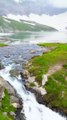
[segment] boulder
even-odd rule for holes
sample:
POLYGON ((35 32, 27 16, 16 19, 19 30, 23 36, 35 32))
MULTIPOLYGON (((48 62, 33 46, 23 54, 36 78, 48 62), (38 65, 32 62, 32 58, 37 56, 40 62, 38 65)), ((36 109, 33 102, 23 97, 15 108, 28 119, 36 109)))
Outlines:
POLYGON ((4 87, 0 86, 0 102, 4 96, 4 87))
POLYGON ((21 77, 27 79, 28 79, 29 75, 29 72, 26 70, 22 71, 24 72, 20 72, 21 77))
POLYGON ((29 51, 33 54, 37 52, 34 50, 29 51))
POLYGON ((44 88, 40 87, 33 87, 34 91, 35 90, 42 95, 45 95, 46 94, 46 90, 44 88))
POLYGON ((10 97, 10 102, 12 103, 16 103, 14 102, 18 103, 19 102, 19 98, 16 97, 12 95, 10 97))
POLYGON ((13 107, 17 109, 17 108, 21 108, 22 106, 18 103, 12 103, 13 107))
POLYGON ((42 85, 43 87, 48 80, 47 74, 44 74, 43 77, 42 81, 42 85))
POLYGON ((3 69, 4 69, 4 65, 0 62, 0 70, 3 69))
POLYGON ((7 89, 9 94, 11 94, 15 95, 15 91, 13 87, 5 80, 1 77, 0 78, 0 84, 3 88, 7 89))
POLYGON ((10 70, 10 74, 12 77, 16 77, 19 76, 19 71, 16 69, 12 69, 14 70, 10 70))
POLYGON ((15 113, 11 111, 10 114, 10 116, 16 116, 16 114, 15 113))

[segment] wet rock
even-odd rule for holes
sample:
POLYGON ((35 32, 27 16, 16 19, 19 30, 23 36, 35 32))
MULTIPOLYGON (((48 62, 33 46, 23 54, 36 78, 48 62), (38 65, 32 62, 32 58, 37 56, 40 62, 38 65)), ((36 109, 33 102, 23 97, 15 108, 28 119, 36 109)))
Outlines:
POLYGON ((21 98, 17 97, 18 98, 14 97, 13 96, 14 100, 13 99, 12 104, 17 110, 18 108, 21 109, 23 108, 23 103, 21 98))
POLYGON ((28 79, 29 75, 29 72, 26 70, 22 71, 24 72, 20 72, 21 77, 27 79, 28 79))
POLYGON ((28 79, 29 84, 30 83, 35 81, 35 76, 31 76, 33 77, 29 76, 28 79))
POLYGON ((35 94, 36 98, 38 102, 38 103, 43 104, 44 104, 43 95, 40 95, 42 94, 38 91, 34 89, 27 86, 26 85, 26 89, 29 91, 30 91, 35 94))
POLYGON ((13 103, 11 104, 15 107, 14 108, 18 109, 16 108, 21 108, 21 105, 18 103, 13 103))
POLYGON ((29 51, 32 53, 30 54, 33 54, 37 52, 34 50, 29 51))
POLYGON ((4 87, 0 86, 0 102, 4 96, 4 87))
POLYGON ((12 103, 16 103, 14 102, 18 103, 19 102, 19 98, 16 97, 12 95, 11 97, 10 95, 10 102, 12 103))
POLYGON ((20 110, 22 109, 17 109, 16 113, 16 117, 15 120, 26 120, 24 113, 20 110))
POLYGON ((10 70, 10 75, 13 77, 17 77, 19 75, 19 71, 16 69, 12 69, 14 70, 10 70))
POLYGON ((0 62, 0 70, 3 69, 4 69, 4 65, 0 62))
POLYGON ((16 92, 12 86, 6 81, 2 78, 0 78, 0 83, 2 86, 0 88, 0 102, 2 100, 4 93, 3 95, 4 89, 7 89, 9 94, 10 94, 10 101, 12 105, 16 108, 21 108, 22 106, 21 98, 19 98, 19 97, 16 93, 16 92))
POLYGON ((46 93, 45 89, 41 87, 34 87, 32 88, 41 94, 41 95, 45 95, 46 93))
POLYGON ((16 92, 12 86, 5 80, 1 77, 0 78, 0 85, 6 89, 7 89, 9 94, 12 95, 12 94, 15 95, 15 91, 16 92))
POLYGON ((16 92, 14 88, 10 85, 9 84, 8 82, 5 82, 5 88, 9 91, 7 92, 11 95, 15 95, 15 91, 16 92))
POLYGON ((4 56, 5 58, 9 58, 11 56, 9 54, 4 56))

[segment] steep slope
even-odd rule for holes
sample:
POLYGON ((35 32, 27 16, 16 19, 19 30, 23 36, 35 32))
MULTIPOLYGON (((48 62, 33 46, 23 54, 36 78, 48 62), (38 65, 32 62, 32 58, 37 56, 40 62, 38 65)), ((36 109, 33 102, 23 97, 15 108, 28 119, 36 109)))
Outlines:
POLYGON ((39 24, 34 22, 25 21, 19 20, 21 21, 17 21, 5 18, 6 17, 0 17, 0 32, 11 32, 24 31, 53 31, 57 30, 53 28, 48 26, 39 24))

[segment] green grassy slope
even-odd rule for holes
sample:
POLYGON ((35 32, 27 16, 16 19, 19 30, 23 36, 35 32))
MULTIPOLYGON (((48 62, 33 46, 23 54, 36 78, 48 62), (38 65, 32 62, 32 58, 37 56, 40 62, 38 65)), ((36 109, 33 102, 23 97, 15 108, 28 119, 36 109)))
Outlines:
POLYGON ((53 28, 48 26, 35 23, 34 22, 22 21, 18 22, 20 21, 11 20, 3 17, 0 17, 0 32, 4 32, 15 31, 43 31, 41 30, 46 31, 53 31, 57 30, 53 28))
POLYGON ((10 96, 7 90, 5 88, 4 94, 5 92, 5 95, 3 99, 1 100, 3 101, 0 101, 1 102, 0 113, 0 120, 14 120, 14 116, 12 116, 11 117, 10 112, 15 112, 15 108, 11 105, 10 98, 10 96), (4 114, 5 112, 6 114, 7 115, 4 114))
POLYGON ((37 57, 31 60, 32 65, 29 70, 29 71, 35 75, 36 75, 38 81, 41 80, 43 74, 47 73, 50 67, 55 65, 55 64, 63 62, 67 62, 67 44, 54 44, 50 43, 52 44, 41 44, 44 46, 49 47, 54 50, 52 50, 52 51, 42 55, 42 56, 37 57), (55 47, 55 49, 52 48, 55 47))
POLYGON ((30 62, 31 65, 28 68, 28 69, 31 74, 31 75, 35 75, 36 76, 36 80, 41 87, 42 83, 42 75, 44 74, 48 74, 50 69, 54 70, 53 71, 53 73, 51 72, 52 73, 48 76, 48 80, 44 86, 42 86, 45 90, 46 88, 47 93, 48 94, 44 95, 44 101, 47 101, 45 102, 49 105, 48 106, 58 109, 62 111, 66 114, 67 114, 67 44, 58 44, 52 43, 49 43, 45 44, 41 44, 41 46, 43 46, 47 47, 51 49, 51 51, 46 53, 47 54, 44 54, 41 56, 33 58, 32 59, 30 62), (60 65, 62 65, 61 69, 57 71, 58 70, 54 69, 54 65, 55 66, 58 65, 57 68, 60 65))

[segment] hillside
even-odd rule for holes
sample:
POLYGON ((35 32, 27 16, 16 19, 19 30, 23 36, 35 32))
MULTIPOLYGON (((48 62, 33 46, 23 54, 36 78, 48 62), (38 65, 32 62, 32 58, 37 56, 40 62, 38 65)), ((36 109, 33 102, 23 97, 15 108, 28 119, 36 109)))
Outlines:
POLYGON ((40 87, 41 88, 44 90, 42 91, 46 90, 46 95, 45 93, 42 99, 45 104, 46 102, 46 105, 55 110, 61 112, 61 115, 63 112, 66 116, 67 114, 67 44, 65 43, 66 44, 52 43, 46 43, 44 44, 38 44, 41 46, 45 47, 49 49, 46 53, 41 56, 36 56, 38 57, 32 58, 29 62, 28 64, 27 62, 26 68, 27 68, 29 72, 32 77, 35 76, 35 78, 34 82, 29 82, 29 87, 33 88, 33 89, 37 88, 41 91, 40 87), (36 82, 37 84, 34 83, 36 82), (39 86, 36 86, 37 85, 39 86))
POLYGON ((12 32, 25 31, 53 31, 57 30, 53 28, 48 26, 39 24, 34 22, 24 21, 21 20, 19 21, 8 19, 4 17, 0 17, 0 32, 12 32))

